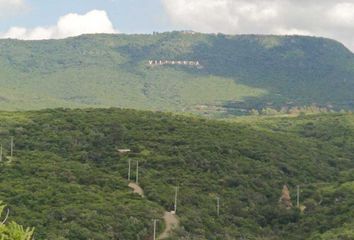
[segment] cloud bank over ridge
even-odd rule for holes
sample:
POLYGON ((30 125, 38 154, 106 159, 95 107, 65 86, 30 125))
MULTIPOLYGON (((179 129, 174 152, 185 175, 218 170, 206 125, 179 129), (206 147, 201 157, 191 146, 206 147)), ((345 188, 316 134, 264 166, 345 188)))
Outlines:
POLYGON ((238 0, 161 0, 166 12, 174 26, 187 29, 204 32, 219 32, 229 34, 269 34, 292 35, 306 35, 330 37, 341 41, 354 51, 354 2, 346 0, 238 0))

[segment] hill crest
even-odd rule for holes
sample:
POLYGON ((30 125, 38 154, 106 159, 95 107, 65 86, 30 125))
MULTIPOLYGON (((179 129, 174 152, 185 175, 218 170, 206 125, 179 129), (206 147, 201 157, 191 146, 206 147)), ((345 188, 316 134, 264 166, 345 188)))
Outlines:
POLYGON ((354 106, 353 92, 354 88, 354 55, 340 43, 330 39, 302 36, 244 35, 203 34, 197 33, 172 32, 172 33, 117 35, 87 35, 59 40, 30 41, 8 40, 0 40, 0 82, 4 88, 0 100, 0 109, 9 110, 17 109, 22 110, 58 107, 117 107, 180 112, 189 112, 222 116, 250 113, 252 109, 261 112, 266 108, 279 110, 314 105, 324 108, 338 110, 352 110, 354 106), (147 67, 147 63, 152 59, 168 61, 190 61, 199 62, 204 68, 192 68, 183 64, 179 65, 165 64, 161 67, 152 69, 147 67))

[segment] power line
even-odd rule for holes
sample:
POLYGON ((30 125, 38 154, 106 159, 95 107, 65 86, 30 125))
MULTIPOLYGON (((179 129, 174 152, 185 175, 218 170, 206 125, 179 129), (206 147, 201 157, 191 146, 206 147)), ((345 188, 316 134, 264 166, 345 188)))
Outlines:
POLYGON ((15 137, 11 136, 11 148, 10 153, 11 159, 13 157, 14 145, 14 138, 15 137))
POLYGON ((156 240, 156 231, 157 223, 157 219, 154 219, 153 222, 153 240, 156 240))
POLYGON ((299 209, 300 205, 300 187, 301 186, 297 185, 297 206, 299 209))
POLYGON ((175 215, 177 212, 177 208, 178 194, 179 187, 177 185, 175 188, 175 196, 174 211, 175 215))
POLYGON ((137 163, 136 168, 136 183, 138 186, 139 182, 139 163, 137 160, 136 165, 137 163))
POLYGON ((128 180, 130 183, 131 177, 131 159, 129 159, 128 162, 128 180))
POLYGON ((220 197, 216 197, 217 203, 217 215, 219 218, 220 214, 220 197))

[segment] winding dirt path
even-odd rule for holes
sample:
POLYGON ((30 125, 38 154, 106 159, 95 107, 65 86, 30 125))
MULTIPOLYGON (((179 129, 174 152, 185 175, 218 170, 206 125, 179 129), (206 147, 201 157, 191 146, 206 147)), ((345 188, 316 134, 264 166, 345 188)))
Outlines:
MULTIPOLYGON (((172 230, 173 230, 179 226, 179 221, 177 217, 174 213, 168 212, 166 211, 164 214, 163 218, 165 222, 165 229, 163 232, 157 239, 161 240, 169 237, 172 230)), ((135 183, 132 182, 127 185, 133 190, 133 192, 138 194, 142 197, 144 197, 144 192, 142 188, 138 185, 135 183)))
POLYGON ((163 216, 166 226, 166 227, 164 231, 158 238, 159 239, 165 239, 169 237, 172 230, 173 230, 179 226, 179 221, 176 216, 176 215, 170 212, 165 212, 164 217, 163 216))
POLYGON ((129 185, 128 185, 133 191, 133 192, 138 194, 142 197, 144 197, 144 192, 142 188, 138 185, 135 183, 129 183, 129 185))

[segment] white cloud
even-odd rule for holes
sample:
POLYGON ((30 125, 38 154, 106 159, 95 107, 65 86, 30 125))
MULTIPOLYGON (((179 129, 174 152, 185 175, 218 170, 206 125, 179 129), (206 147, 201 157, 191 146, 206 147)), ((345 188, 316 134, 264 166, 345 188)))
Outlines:
POLYGON ((308 35, 330 37, 341 41, 354 51, 354 1, 344 0, 161 0, 164 7, 171 21, 176 27, 203 32, 219 32, 229 34, 245 34, 249 33, 264 34, 308 35))
POLYGON ((344 2, 342 2, 337 4, 332 8, 330 9, 328 13, 331 19, 336 23, 340 25, 347 25, 351 27, 353 27, 354 25, 354 3, 344 2))
POLYGON ((215 0, 162 0, 168 14, 171 18, 172 22, 181 27, 193 28, 195 30, 205 32, 214 32, 235 33, 241 31, 244 25, 249 24, 256 24, 263 25, 264 22, 272 21, 278 14, 277 6, 273 4, 264 4, 266 3, 257 4, 250 1, 215 0))
POLYGON ((66 37, 77 36, 83 34, 106 33, 117 33, 117 30, 114 29, 113 25, 105 11, 94 10, 82 15, 80 15, 75 13, 71 13, 61 17, 60 18, 55 26, 45 27, 38 27, 30 29, 23 28, 19 27, 14 27, 10 28, 7 32, 0 35, 1 38, 8 38, 28 40, 55 39, 66 38, 66 37))
POLYGON ((3 17, 15 14, 22 10, 26 9, 26 5, 24 1, 25 0, 0 0, 0 18, 3 17))
POLYGON ((311 35, 312 33, 308 31, 294 28, 289 29, 281 28, 277 28, 279 29, 274 29, 274 34, 283 35, 311 35))
POLYGON ((61 37, 73 36, 81 34, 92 33, 114 33, 116 32, 113 27, 113 25, 110 20, 106 12, 104 11, 93 10, 84 15, 73 14, 69 14, 64 16, 59 19, 57 26, 58 33, 57 34, 61 37))

